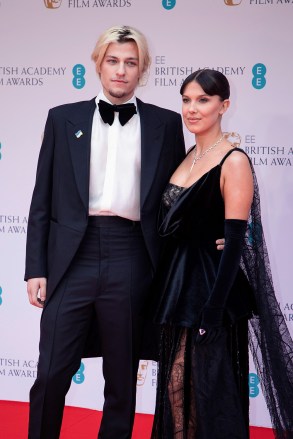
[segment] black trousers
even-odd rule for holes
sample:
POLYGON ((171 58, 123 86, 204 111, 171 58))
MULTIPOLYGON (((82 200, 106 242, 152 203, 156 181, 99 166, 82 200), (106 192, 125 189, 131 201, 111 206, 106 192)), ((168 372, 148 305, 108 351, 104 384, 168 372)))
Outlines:
POLYGON ((30 406, 29 439, 59 439, 66 393, 69 389, 72 377, 79 367, 93 312, 96 313, 103 358, 103 372, 105 380, 103 414, 98 439, 127 439, 131 437, 135 410, 136 390, 136 383, 142 325, 140 317, 152 278, 152 270, 139 223, 116 217, 90 217, 86 234, 76 256, 64 278, 44 308, 41 320, 40 351, 37 378, 30 392, 30 406))

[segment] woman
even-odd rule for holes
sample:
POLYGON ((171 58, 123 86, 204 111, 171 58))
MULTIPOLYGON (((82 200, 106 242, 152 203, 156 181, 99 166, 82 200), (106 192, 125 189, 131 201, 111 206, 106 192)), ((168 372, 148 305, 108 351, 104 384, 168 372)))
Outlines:
POLYGON ((229 142, 221 127, 222 116, 229 108, 229 83, 224 75, 214 70, 204 69, 193 73, 185 79, 181 87, 183 119, 187 127, 196 137, 196 146, 190 150, 182 163, 172 176, 162 199, 160 234, 167 238, 166 250, 154 284, 154 295, 151 309, 157 323, 162 324, 156 411, 152 435, 152 439, 243 439, 249 437, 248 402, 248 343, 251 349, 278 438, 293 438, 292 408, 293 404, 293 344, 275 297, 261 225, 258 190, 254 172, 246 154, 229 142), (225 246, 223 252, 216 251, 214 243, 218 236, 225 236, 225 246))

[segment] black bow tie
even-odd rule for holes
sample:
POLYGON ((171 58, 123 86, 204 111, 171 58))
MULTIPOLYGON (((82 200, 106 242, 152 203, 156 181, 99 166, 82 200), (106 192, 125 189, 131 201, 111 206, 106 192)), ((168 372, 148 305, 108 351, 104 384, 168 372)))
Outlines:
POLYGON ((119 120, 121 125, 124 126, 131 118, 137 112, 136 109, 135 105, 132 103, 125 104, 119 105, 113 105, 106 102, 100 99, 98 104, 101 117, 104 122, 105 123, 109 123, 107 124, 112 125, 114 120, 114 112, 119 112, 119 120))

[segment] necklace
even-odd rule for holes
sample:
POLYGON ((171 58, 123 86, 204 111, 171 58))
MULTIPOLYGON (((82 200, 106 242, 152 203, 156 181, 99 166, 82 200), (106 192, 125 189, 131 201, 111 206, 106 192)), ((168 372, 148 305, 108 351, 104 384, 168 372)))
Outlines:
POLYGON ((193 160, 189 173, 190 174, 195 164, 202 158, 210 151, 216 147, 223 139, 225 135, 224 133, 221 138, 217 140, 218 141, 203 152, 203 153, 196 157, 196 145, 194 151, 194 156, 193 160))

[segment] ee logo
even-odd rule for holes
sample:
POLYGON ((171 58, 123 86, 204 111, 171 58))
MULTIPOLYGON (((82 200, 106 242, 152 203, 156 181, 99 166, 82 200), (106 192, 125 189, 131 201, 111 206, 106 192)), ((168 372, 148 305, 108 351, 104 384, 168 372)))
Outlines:
POLYGON ((85 368, 84 364, 81 361, 80 367, 76 373, 72 378, 75 384, 82 384, 84 382, 85 378, 84 372, 85 368))
POLYGON ((249 397, 254 398, 258 396, 260 391, 259 388, 260 381, 258 376, 254 373, 250 373, 249 376, 249 397))
POLYGON ((0 307, 2 304, 2 293, 3 291, 1 285, 0 287, 0 307))
POLYGON ((249 222, 248 225, 248 243, 251 245, 259 243, 262 241, 262 227, 261 223, 253 222, 249 222))
POLYGON ((252 80, 252 84, 255 89, 261 89, 265 87, 266 83, 266 79, 265 77, 267 70, 265 65, 261 63, 257 63, 259 64, 255 64, 252 69, 253 76, 252 80))
POLYGON ((85 80, 84 76, 86 71, 85 67, 81 64, 77 64, 73 67, 72 71, 73 75, 72 83, 73 85, 76 89, 80 89, 84 87, 86 81, 85 80))
POLYGON ((176 4, 176 0, 162 0, 162 5, 166 10, 170 10, 174 8, 176 4))

